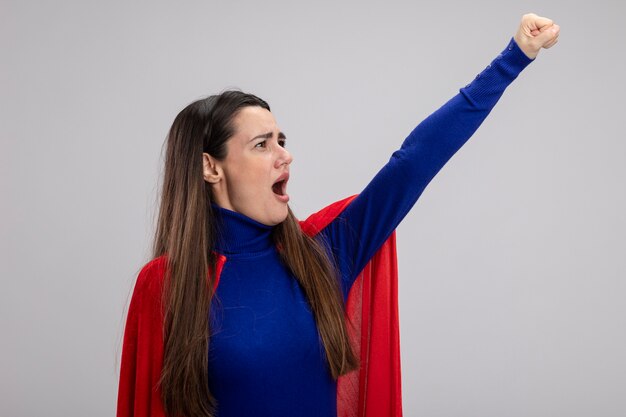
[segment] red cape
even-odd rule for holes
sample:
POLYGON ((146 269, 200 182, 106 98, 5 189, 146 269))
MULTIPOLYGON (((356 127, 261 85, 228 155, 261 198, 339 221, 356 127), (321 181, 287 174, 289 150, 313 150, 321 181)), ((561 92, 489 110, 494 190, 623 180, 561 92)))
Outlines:
MULTIPOLYGON (((396 248, 394 232, 367 264, 354 283, 349 294, 346 307, 347 318, 352 325, 351 340, 360 357, 360 369, 339 378, 337 390, 337 417, 398 417, 402 416, 401 395, 396 248)), ((162 406, 159 385, 163 355, 163 312, 161 298, 166 262, 165 257, 159 257, 148 263, 139 274, 129 308, 123 343, 117 410, 117 417, 167 417, 162 406)), ((350 197, 328 206, 300 223, 303 231, 310 236, 316 235, 342 212, 354 197, 350 197)), ((217 267, 217 284, 226 258, 220 255, 217 267)))

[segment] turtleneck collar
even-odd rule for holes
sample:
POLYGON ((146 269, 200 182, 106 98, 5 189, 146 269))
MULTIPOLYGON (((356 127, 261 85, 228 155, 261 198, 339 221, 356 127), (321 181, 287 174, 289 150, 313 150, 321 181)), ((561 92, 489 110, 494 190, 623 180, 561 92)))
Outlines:
POLYGON ((240 213, 229 210, 212 204, 217 223, 217 232, 216 251, 230 257, 240 255, 254 255, 266 251, 274 246, 271 235, 273 227, 265 225, 250 218, 240 213))

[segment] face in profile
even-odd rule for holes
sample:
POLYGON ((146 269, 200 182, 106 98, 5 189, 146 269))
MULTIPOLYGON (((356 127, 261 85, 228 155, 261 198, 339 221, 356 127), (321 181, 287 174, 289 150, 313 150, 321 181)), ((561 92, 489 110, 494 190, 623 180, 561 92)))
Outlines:
POLYGON ((266 225, 275 225, 284 221, 288 213, 288 204, 287 184, 289 177, 289 167, 293 157, 285 148, 285 136, 279 129, 271 112, 261 107, 249 106, 240 109, 233 119, 234 135, 226 142, 227 154, 221 162, 204 153, 204 166, 205 180, 211 183, 216 204, 224 208, 238 212, 266 225))

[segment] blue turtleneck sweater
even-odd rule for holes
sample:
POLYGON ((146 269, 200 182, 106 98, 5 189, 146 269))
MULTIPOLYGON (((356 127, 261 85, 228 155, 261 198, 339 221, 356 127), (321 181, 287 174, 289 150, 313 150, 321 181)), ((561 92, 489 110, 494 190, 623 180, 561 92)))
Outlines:
MULTIPOLYGON (((209 365, 210 388, 218 403, 219 417, 263 416, 336 417, 336 383, 331 377, 313 316, 302 291, 293 275, 281 262, 271 238, 272 229, 245 216, 225 209, 216 208, 220 230, 216 250, 227 257, 211 310, 211 331, 209 365)), ((511 39, 506 49, 469 84, 454 97, 416 127, 372 181, 338 217, 320 233, 337 261, 345 298, 359 272, 405 216, 434 176, 475 131, 489 113, 506 88, 531 61, 511 39)))

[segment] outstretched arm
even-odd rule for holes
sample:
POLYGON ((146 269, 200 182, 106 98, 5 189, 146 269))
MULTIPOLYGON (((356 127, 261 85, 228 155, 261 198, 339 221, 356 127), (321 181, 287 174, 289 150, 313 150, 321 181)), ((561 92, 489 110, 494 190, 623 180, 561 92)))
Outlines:
POLYGON ((412 207, 432 179, 445 164, 472 135, 494 107, 506 88, 537 55, 541 48, 549 48, 558 41, 559 27, 549 19, 529 14, 523 17, 517 32, 506 48, 469 84, 461 89, 459 93, 417 126, 405 140, 400 149, 393 153, 390 160, 367 186, 341 214, 322 231, 336 259, 342 276, 344 295, 348 292, 357 275, 412 207))

